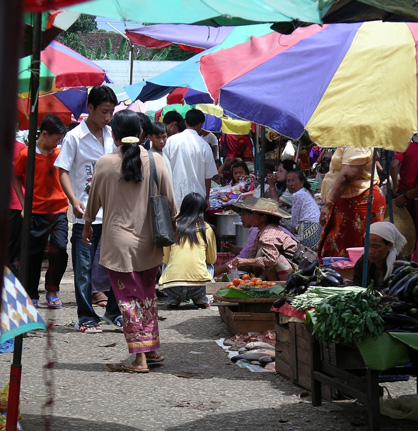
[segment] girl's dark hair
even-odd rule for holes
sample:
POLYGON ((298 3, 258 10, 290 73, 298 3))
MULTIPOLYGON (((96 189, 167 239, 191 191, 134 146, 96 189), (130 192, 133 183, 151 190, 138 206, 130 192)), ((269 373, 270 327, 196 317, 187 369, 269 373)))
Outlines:
MULTIPOLYGON (((137 142, 127 142, 122 144, 121 149, 123 158, 122 165, 122 176, 125 181, 133 181, 137 183, 142 181, 142 165, 140 155, 141 150, 139 144, 139 138, 137 142)), ((111 123, 112 130, 114 135, 117 140, 121 140, 129 137, 138 138, 141 132, 140 120, 136 112, 128 110, 123 110, 116 113, 113 117, 111 123)))
POLYGON ((281 161, 281 163, 284 169, 289 172, 289 171, 293 171, 298 170, 298 167, 296 163, 292 160, 283 160, 285 161, 281 161))
POLYGON ((92 104, 95 110, 101 103, 105 103, 109 102, 115 106, 118 104, 117 98, 113 90, 107 86, 104 85, 100 86, 96 86, 92 88, 88 96, 88 104, 92 104))
POLYGON ((206 230, 204 218, 206 207, 206 202, 202 195, 193 192, 186 195, 183 200, 180 209, 180 211, 176 219, 177 224, 176 233, 177 236, 176 243, 182 247, 188 239, 192 245, 199 245, 199 240, 197 235, 198 231, 202 234, 204 242, 207 246, 206 230))
POLYGON ((246 175, 249 175, 249 170, 247 164, 243 161, 238 161, 240 162, 235 162, 231 167, 232 179, 232 183, 233 185, 237 183, 236 182, 233 176, 233 172, 235 168, 239 167, 243 167, 246 173, 246 175))
POLYGON ((66 132, 66 128, 61 119, 58 117, 52 114, 46 114, 41 124, 40 128, 40 132, 45 131, 46 131, 48 135, 61 134, 65 134, 66 132))
POLYGON ((290 173, 295 173, 297 174, 300 181, 303 181, 303 186, 313 197, 313 192, 311 188, 311 185, 302 170, 301 170, 295 169, 297 170, 292 170, 288 171, 287 175, 290 173))

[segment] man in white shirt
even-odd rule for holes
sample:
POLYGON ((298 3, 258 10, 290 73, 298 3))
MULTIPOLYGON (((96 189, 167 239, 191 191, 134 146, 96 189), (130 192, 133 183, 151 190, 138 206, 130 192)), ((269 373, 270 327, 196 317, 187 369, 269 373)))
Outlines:
POLYGON ((217 137, 211 132, 201 129, 200 136, 207 142, 208 142, 211 147, 213 154, 215 160, 219 159, 219 146, 217 137))
MULTIPOLYGON (((54 164, 59 169, 61 185, 73 208, 72 251, 72 258, 74 273, 75 294, 77 303, 78 321, 75 326, 78 331, 85 333, 93 333, 102 332, 99 322, 100 318, 95 312, 92 305, 92 295, 91 276, 93 260, 101 235, 102 225, 102 210, 100 210, 93 225, 92 247, 83 244, 81 235, 84 227, 83 215, 87 204, 94 167, 97 161, 102 155, 113 152, 115 148, 111 130, 109 126, 117 100, 115 93, 108 86, 96 86, 89 92, 88 103, 89 116, 76 127, 66 134, 60 153, 54 164)), ((118 327, 122 327, 121 315, 112 290, 110 288, 104 319, 113 323, 118 327)))
POLYGON ((204 197, 209 209, 209 195, 211 182, 211 178, 218 173, 211 148, 199 135, 202 124, 206 119, 202 111, 196 109, 192 109, 187 112, 185 120, 186 124, 186 130, 172 136, 168 139, 163 151, 169 159, 171 165, 173 176, 173 185, 177 206, 179 209, 185 195, 195 191, 204 197))

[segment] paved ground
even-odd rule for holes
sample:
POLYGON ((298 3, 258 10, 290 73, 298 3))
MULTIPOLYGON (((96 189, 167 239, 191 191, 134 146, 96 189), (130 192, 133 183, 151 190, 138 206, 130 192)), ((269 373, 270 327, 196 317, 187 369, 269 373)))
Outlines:
MULTIPOLYGON (((327 430, 367 430, 367 418, 365 409, 353 400, 325 403, 320 407, 311 407, 309 394, 279 375, 263 373, 252 373, 233 364, 222 349, 215 344, 216 340, 229 334, 215 307, 205 310, 186 308, 175 311, 160 309, 161 351, 167 358, 163 366, 155 366, 150 373, 145 375, 108 372, 105 364, 121 361, 129 356, 122 332, 103 323, 103 334, 80 334, 72 327, 77 317, 70 266, 63 283, 61 297, 66 307, 60 310, 46 310, 42 296, 40 312, 47 319, 53 319, 55 323, 52 340, 52 348, 48 348, 45 331, 30 332, 24 340, 21 398, 22 424, 25 430, 36 431, 46 429, 42 407, 46 400, 47 388, 43 368, 49 356, 56 354, 56 362, 53 375, 54 402, 52 406, 51 430, 68 431, 72 430, 87 431, 105 430, 116 431, 141 430, 199 431, 212 430, 246 430, 255 429, 270 431, 327 430)), ((416 422, 397 421, 382 417, 382 430, 397 430, 410 431, 418 429, 416 422)), ((7 384, 12 354, 0 354, 0 387, 7 384)), ((393 394, 414 393, 416 379, 404 383, 388 384, 393 394)))

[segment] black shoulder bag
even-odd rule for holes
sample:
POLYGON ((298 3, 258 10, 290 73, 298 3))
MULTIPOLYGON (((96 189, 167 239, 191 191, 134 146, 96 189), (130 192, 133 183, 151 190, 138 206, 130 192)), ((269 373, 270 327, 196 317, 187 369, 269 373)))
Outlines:
POLYGON ((154 195, 154 181, 156 184, 158 190, 158 178, 153 155, 151 151, 148 152, 150 163, 150 195, 151 211, 154 243, 162 247, 170 246, 176 242, 176 240, 173 228, 171 215, 167 197, 163 195, 154 195))

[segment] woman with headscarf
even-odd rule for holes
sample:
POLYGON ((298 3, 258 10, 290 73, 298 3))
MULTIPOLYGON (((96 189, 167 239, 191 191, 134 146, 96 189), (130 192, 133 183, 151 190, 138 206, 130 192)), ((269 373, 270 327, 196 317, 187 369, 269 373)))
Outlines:
MULTIPOLYGON (((397 257, 401 252, 407 241, 403 235, 398 230, 395 225, 389 222, 377 222, 370 225, 370 233, 368 257, 368 269, 367 286, 373 282, 374 287, 379 290, 389 285, 389 278, 394 268, 394 263, 397 257)), ((363 271, 364 263, 364 258, 362 255, 354 267, 353 285, 362 286, 363 271)))

